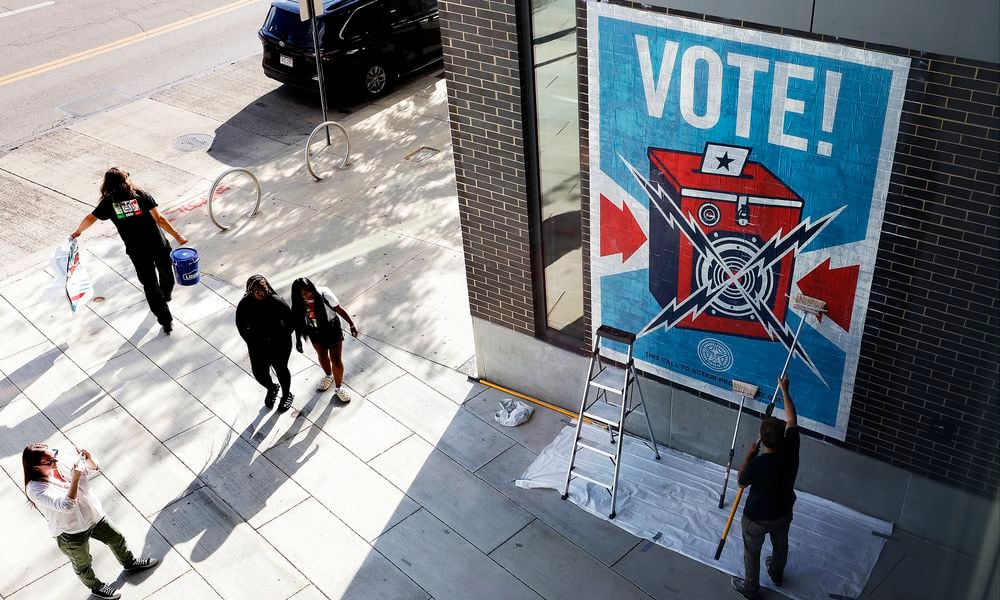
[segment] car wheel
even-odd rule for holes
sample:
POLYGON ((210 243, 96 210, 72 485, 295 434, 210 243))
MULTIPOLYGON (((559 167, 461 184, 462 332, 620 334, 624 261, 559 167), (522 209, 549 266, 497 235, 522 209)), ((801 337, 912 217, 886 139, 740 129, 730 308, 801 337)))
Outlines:
POLYGON ((362 83, 365 96, 370 97, 378 97, 386 91, 389 85, 389 75, 385 67, 378 63, 374 63, 367 67, 363 74, 363 79, 362 83))

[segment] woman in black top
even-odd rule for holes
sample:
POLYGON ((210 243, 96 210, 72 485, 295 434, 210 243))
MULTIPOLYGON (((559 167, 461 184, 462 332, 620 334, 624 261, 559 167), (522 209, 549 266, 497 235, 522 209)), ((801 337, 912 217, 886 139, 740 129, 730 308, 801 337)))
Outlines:
POLYGON ((171 249, 162 231, 167 231, 182 246, 188 242, 157 209, 157 204, 151 195, 133 185, 127 172, 115 167, 106 171, 101 188, 101 198, 96 208, 84 218, 77 229, 70 236, 71 240, 78 237, 98 220, 112 220, 125 246, 126 252, 133 264, 151 310, 167 335, 172 331, 172 316, 168 305, 175 282, 172 270, 171 249))
POLYGON ((291 376, 288 366, 292 345, 291 335, 293 330, 291 309, 277 294, 262 275, 253 275, 247 281, 245 294, 237 306, 236 315, 236 325, 248 348, 252 372, 255 378, 267 391, 264 402, 267 408, 272 408, 280 387, 283 393, 278 410, 284 412, 290 408, 294 397, 290 390, 291 376), (279 383, 274 385, 270 373, 273 368, 279 383))

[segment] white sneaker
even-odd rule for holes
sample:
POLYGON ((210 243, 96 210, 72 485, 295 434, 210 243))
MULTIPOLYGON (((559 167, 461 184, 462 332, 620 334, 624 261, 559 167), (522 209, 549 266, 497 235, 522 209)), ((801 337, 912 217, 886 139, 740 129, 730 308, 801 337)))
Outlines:
POLYGON ((316 389, 321 392, 326 391, 330 389, 334 381, 333 376, 325 376, 318 385, 316 389))
POLYGON ((335 392, 335 396, 339 398, 341 402, 345 403, 349 403, 351 401, 351 397, 349 393, 345 389, 341 388, 337 388, 335 392))

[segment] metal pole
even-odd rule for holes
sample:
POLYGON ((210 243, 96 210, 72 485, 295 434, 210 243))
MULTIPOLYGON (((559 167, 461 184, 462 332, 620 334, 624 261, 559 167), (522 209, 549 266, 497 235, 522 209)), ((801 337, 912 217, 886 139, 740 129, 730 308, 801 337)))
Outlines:
MULTIPOLYGON (((306 0, 311 26, 315 55, 320 96, 323 121, 328 121, 325 83, 320 46, 317 21, 314 6, 312 0, 306 0)), ((331 141, 328 127, 326 130, 327 146, 331 145, 331 141)))

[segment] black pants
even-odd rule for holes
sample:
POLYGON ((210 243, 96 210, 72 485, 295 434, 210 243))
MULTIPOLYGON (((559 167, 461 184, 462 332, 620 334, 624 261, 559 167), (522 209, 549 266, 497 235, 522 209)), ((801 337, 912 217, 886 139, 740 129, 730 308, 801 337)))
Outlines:
POLYGON ((172 323, 172 316, 165 300, 170 297, 175 284, 169 245, 161 249, 149 252, 138 253, 129 255, 137 274, 138 279, 143 288, 149 308, 161 325, 168 325, 172 323))
POLYGON ((787 516, 779 519, 762 521, 752 521, 744 515, 741 520, 744 547, 745 587, 749 592, 756 592, 759 588, 760 556, 765 537, 770 534, 773 553, 772 557, 771 572, 777 578, 781 579, 787 561, 788 549, 788 535, 792 516, 790 512, 787 516))
POLYGON ((248 347, 251 368, 254 378, 265 388, 270 389, 274 387, 270 372, 272 368, 276 375, 284 397, 290 393, 291 377, 288 367, 288 362, 292 347, 291 336, 287 336, 282 340, 274 340, 264 344, 256 344, 248 347))

